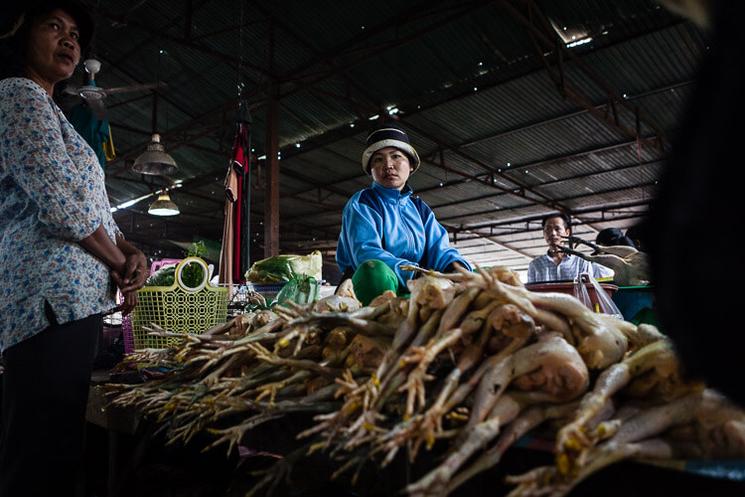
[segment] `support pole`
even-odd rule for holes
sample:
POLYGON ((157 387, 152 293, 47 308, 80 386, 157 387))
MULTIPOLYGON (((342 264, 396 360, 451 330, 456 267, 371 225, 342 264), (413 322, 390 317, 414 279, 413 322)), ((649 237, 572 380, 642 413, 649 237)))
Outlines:
POLYGON ((266 155, 266 185, 264 210, 265 214, 264 227, 265 231, 264 238, 264 257, 270 257, 279 254, 279 191, 278 128, 279 94, 279 86, 276 82, 272 84, 267 112, 266 155))

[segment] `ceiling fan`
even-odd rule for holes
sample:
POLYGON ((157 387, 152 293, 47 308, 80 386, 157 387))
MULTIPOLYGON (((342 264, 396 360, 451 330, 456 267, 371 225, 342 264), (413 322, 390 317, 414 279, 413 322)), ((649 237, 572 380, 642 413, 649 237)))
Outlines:
POLYGON ((101 66, 101 62, 92 58, 84 61, 83 65, 87 74, 87 81, 85 85, 79 86, 69 86, 64 89, 64 93, 81 97, 89 105, 95 116, 99 119, 104 119, 106 116, 106 108, 103 100, 109 95, 140 91, 145 91, 165 87, 166 85, 160 82, 156 83, 140 84, 109 88, 103 88, 96 85, 95 76, 100 70, 101 66))

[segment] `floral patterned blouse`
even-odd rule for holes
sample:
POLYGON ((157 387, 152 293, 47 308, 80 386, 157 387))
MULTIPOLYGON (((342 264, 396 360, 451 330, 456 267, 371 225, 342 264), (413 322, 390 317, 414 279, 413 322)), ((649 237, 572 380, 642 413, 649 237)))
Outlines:
POLYGON ((77 242, 91 234, 103 223, 106 233, 114 240, 119 231, 110 213, 110 206, 105 189, 104 174, 93 151, 68 122, 61 110, 41 86, 26 78, 0 79, 0 351, 38 333, 50 325, 45 314, 44 300, 48 301, 60 324, 84 318, 114 307, 114 289, 107 266, 84 250, 77 242))

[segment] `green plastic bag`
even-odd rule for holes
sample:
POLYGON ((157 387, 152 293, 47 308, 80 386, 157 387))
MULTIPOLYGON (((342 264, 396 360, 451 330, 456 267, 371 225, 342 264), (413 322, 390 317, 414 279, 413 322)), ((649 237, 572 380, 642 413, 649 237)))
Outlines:
POLYGON ((320 289, 318 280, 311 276, 301 275, 292 277, 284 286, 277 295, 276 299, 276 303, 280 305, 290 301, 303 305, 318 301, 320 289))

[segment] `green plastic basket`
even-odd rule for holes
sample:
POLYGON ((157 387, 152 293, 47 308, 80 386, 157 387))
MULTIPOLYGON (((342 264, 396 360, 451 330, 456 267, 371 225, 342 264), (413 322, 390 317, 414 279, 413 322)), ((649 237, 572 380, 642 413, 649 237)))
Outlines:
POLYGON ((138 303, 133 312, 132 325, 135 349, 150 348, 165 348, 177 345, 183 340, 178 337, 167 337, 151 336, 143 327, 150 327, 154 324, 170 332, 186 334, 199 334, 214 326, 227 320, 228 289, 223 287, 215 288, 207 285, 208 275, 208 267, 203 259, 196 257, 187 257, 176 266, 174 284, 167 287, 162 286, 146 287, 138 290, 138 303), (182 269, 190 263, 199 264, 203 269, 204 279, 196 288, 186 287, 182 280, 182 269))

